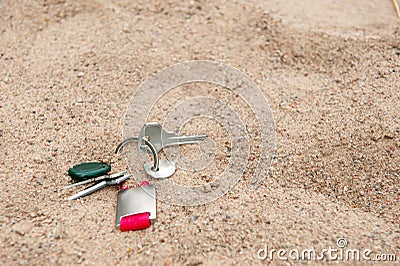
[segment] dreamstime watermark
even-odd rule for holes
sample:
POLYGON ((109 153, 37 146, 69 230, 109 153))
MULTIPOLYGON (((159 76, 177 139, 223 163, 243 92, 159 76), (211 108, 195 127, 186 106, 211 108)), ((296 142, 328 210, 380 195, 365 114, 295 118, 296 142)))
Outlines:
MULTIPOLYGON (((219 175, 211 181, 203 185, 193 186, 186 186, 174 183, 171 178, 161 179, 151 179, 157 190, 157 199, 177 205, 188 206, 206 204, 222 196, 235 186, 245 172, 251 151, 249 135, 241 112, 228 102, 211 95, 198 95, 196 90, 191 90, 189 85, 195 84, 205 84, 213 86, 221 86, 229 90, 232 95, 246 104, 250 109, 257 124, 260 137, 259 155, 256 159, 258 164, 248 185, 249 189, 254 190, 264 182, 271 162, 275 141, 275 129, 272 113, 262 92, 252 80, 242 72, 232 67, 219 62, 209 61, 191 61, 173 65, 159 71, 141 85, 131 99, 125 114, 123 129, 123 139, 138 135, 142 126, 148 122, 160 122, 165 129, 179 133, 185 124, 197 118, 205 118, 213 120, 222 127, 229 136, 230 152, 227 165, 219 175), (156 106, 157 102, 170 92, 179 87, 183 88, 190 97, 177 103, 171 110, 163 111, 163 121, 148 121, 151 110, 156 106)), ((209 136, 200 146, 200 158, 190 160, 179 154, 180 149, 168 148, 164 150, 168 158, 177 158, 177 168, 189 174, 193 171, 200 171, 209 165, 211 160, 215 160, 216 144, 209 136)), ((147 155, 141 154, 135 146, 126 146, 125 151, 125 157, 132 174, 139 182, 149 178, 143 174, 143 164, 148 159, 147 155)), ((172 103, 174 99, 169 99, 172 103)))
POLYGON ((397 261, 397 255, 393 253, 381 254, 375 253, 370 249, 352 249, 347 247, 349 242, 344 238, 339 238, 335 247, 331 246, 330 247, 318 250, 314 248, 300 249, 296 248, 290 249, 277 249, 271 248, 266 245, 257 251, 258 259, 272 261, 276 259, 283 261, 293 260, 296 261, 329 261, 378 261, 382 262, 389 261, 393 262, 397 261))

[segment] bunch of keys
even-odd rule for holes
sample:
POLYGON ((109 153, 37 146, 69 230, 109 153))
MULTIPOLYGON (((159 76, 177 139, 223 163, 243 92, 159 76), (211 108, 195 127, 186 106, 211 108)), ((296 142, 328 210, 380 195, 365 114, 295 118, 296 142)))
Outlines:
POLYGON ((92 182, 96 183, 68 198, 68 200, 75 200, 81 197, 89 195, 107 186, 120 184, 130 178, 132 174, 129 174, 125 171, 120 172, 110 175, 106 174, 111 170, 111 165, 105 163, 99 162, 86 162, 88 163, 83 163, 70 168, 68 172, 69 174, 75 182, 65 187, 66 189, 86 184, 92 182))
POLYGON ((167 178, 173 175, 176 170, 176 161, 170 161, 166 159, 159 159, 158 153, 163 149, 170 146, 188 144, 192 144, 204 141, 208 137, 204 134, 200 134, 188 136, 179 136, 172 132, 165 131, 160 124, 155 122, 151 122, 144 125, 141 130, 139 136, 135 136, 127 139, 118 145, 116 152, 117 155, 121 148, 126 144, 133 141, 138 141, 138 148, 139 152, 152 154, 154 159, 154 163, 148 162, 144 164, 144 171, 150 176, 154 178, 167 178))
MULTIPOLYGON (((160 159, 158 154, 163 148, 176 145, 189 144, 197 143, 206 139, 206 135, 202 134, 187 136, 179 136, 174 133, 164 130, 159 123, 151 122, 144 125, 141 130, 139 136, 128 138, 118 145, 115 151, 117 155, 122 148, 126 143, 137 140, 139 152, 152 154, 154 159, 153 163, 147 161, 144 165, 144 169, 147 174, 154 178, 167 178, 173 175, 176 170, 176 161, 170 161, 166 159, 160 159)), ((99 162, 89 162, 77 165, 69 169, 69 174, 75 182, 64 188, 70 188, 92 182, 96 183, 68 198, 74 200, 91 194, 107 186, 121 184, 132 176, 125 171, 110 175, 106 174, 111 171, 111 165, 99 162)))
MULTIPOLYGON (((144 165, 144 169, 147 174, 154 178, 167 178, 173 175, 176 171, 175 162, 159 158, 158 153, 164 148, 169 146, 196 143, 205 140, 206 135, 202 134, 190 136, 177 136, 175 133, 164 130, 159 123, 146 123, 142 128, 139 136, 132 137, 125 140, 117 146, 116 155, 126 143, 137 140, 139 152, 152 154, 154 159, 153 163, 147 161, 144 165)), ((150 227, 151 222, 156 218, 156 196, 155 187, 146 183, 136 187, 121 190, 118 194, 116 217, 116 227, 123 231, 138 230, 150 227)), ((107 174, 111 169, 111 165, 98 162, 90 162, 73 166, 68 172, 75 182, 65 187, 70 188, 92 182, 96 183, 70 197, 69 200, 74 200, 86 196, 107 186, 121 184, 132 176, 125 171, 109 175, 107 174)))

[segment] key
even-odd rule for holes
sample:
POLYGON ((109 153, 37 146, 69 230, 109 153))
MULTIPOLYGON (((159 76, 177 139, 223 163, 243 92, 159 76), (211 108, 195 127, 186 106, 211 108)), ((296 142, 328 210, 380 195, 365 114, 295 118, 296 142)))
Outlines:
POLYGON ((128 179, 133 175, 129 174, 125 174, 125 175, 116 179, 108 180, 104 180, 94 185, 87 188, 68 198, 69 201, 75 200, 81 197, 83 197, 93 193, 107 186, 120 184, 128 179))
POLYGON ((107 180, 119 178, 127 173, 127 171, 123 171, 110 175, 103 175, 98 177, 92 178, 78 182, 75 182, 71 184, 64 187, 66 189, 68 189, 77 186, 89 183, 90 182, 95 182, 107 180))
POLYGON ((147 146, 142 144, 142 139, 145 138, 155 146, 157 153, 166 147, 170 146, 186 144, 191 144, 200 142, 205 140, 207 136, 205 134, 201 134, 188 136, 178 136, 173 132, 169 132, 163 129, 159 123, 154 122, 148 123, 143 126, 138 139, 138 147, 140 151, 146 151, 149 153, 150 151, 147 146))
POLYGON ((205 140, 207 136, 205 134, 201 134, 189 136, 179 136, 172 132, 169 132, 163 129, 159 123, 153 122, 144 125, 141 130, 139 136, 134 136, 126 139, 117 146, 115 153, 118 154, 122 147, 129 142, 136 141, 138 142, 138 148, 139 152, 145 152, 153 154, 154 159, 154 163, 145 163, 144 168, 147 174, 154 178, 167 178, 173 175, 176 169, 176 161, 171 162, 163 159, 159 159, 158 154, 163 148, 170 146, 177 145, 198 143, 205 140))

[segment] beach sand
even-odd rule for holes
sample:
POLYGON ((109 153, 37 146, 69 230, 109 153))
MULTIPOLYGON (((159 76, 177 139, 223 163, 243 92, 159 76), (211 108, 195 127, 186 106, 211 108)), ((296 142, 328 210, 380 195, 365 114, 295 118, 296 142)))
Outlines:
MULTIPOLYGON (((374 254, 400 254, 399 204, 400 140, 400 22, 390 1, 287 1, 224 1, 217 4, 210 1, 92 1, 49 0, 45 1, 0 1, 0 134, 1 138, 0 169, 0 265, 20 264, 39 265, 55 264, 144 265, 209 265, 264 264, 272 261, 258 259, 258 249, 323 249, 336 246, 338 238, 346 238, 348 248, 362 250, 371 249, 374 254), (125 111, 132 96, 140 85, 157 71, 175 63, 200 59, 219 61, 243 71, 260 87, 271 108, 275 120, 276 142, 272 164, 262 186, 251 192, 246 187, 256 166, 250 159, 245 175, 231 191, 212 203, 195 207, 178 207, 159 201, 157 207, 157 220, 149 229, 132 232, 121 232, 115 228, 115 212, 118 187, 109 187, 72 203, 65 200, 80 189, 63 190, 70 181, 66 171, 75 164, 87 161, 116 160, 112 171, 127 169, 126 160, 112 155, 121 138, 125 111)), ((227 137, 215 122, 204 128, 216 143, 223 143, 227 137)), ((168 111, 163 108, 177 99, 165 97, 152 113, 153 120, 162 120, 168 111)), ((179 169, 174 179, 185 184, 197 184, 196 177, 184 177, 179 169)), ((257 137, 250 142, 257 158, 257 137)), ((183 147, 190 154, 197 145, 183 147)), ((200 121, 193 121, 194 127, 202 129, 200 121)), ((215 160, 225 160, 223 150, 215 160)), ((275 256, 273 264, 285 264, 275 256)), ((225 97, 222 89, 214 94, 225 97)), ((258 128, 249 127, 255 136, 258 128)), ((254 117, 246 122, 254 126, 254 117)))

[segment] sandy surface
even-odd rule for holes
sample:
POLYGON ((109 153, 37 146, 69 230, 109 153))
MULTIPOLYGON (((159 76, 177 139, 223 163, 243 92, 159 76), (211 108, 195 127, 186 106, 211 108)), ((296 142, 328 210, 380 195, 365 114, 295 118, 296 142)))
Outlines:
MULTIPOLYGON (((0 244, 0 264, 144 264, 248 264, 268 263, 257 258, 257 251, 267 243, 270 248, 303 249, 313 247, 320 250, 335 245, 339 237, 347 238, 348 247, 362 250, 368 248, 377 253, 396 253, 400 260, 399 204, 400 134, 400 25, 390 1, 374 0, 365 3, 358 1, 239 1, 216 4, 206 1, 153 3, 125 1, 51 1, 0 1, 0 132, 1 140, 0 173, 0 244), (198 207, 176 207, 163 203, 158 203, 158 220, 149 230, 122 233, 114 228, 117 187, 109 188, 78 201, 69 202, 65 199, 75 191, 66 191, 61 188, 70 182, 66 172, 69 167, 82 161, 110 160, 115 147, 121 139, 121 129, 125 110, 136 88, 156 71, 174 63, 196 59, 209 59, 223 62, 236 67, 248 74, 261 88, 274 114, 277 138, 275 159, 263 186, 254 192, 246 190, 246 183, 252 172, 252 162, 242 181, 227 195, 209 205, 198 207)), ((216 124, 209 123, 205 129, 214 131, 216 143, 226 137, 216 124)), ((114 170, 126 169, 126 162, 119 157, 114 170)), ((162 119, 163 110, 153 112, 154 119, 162 119)))

